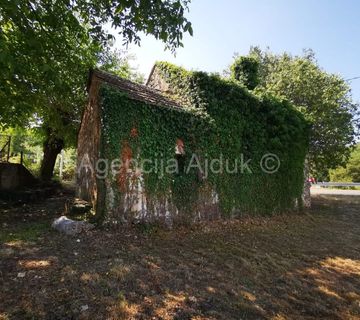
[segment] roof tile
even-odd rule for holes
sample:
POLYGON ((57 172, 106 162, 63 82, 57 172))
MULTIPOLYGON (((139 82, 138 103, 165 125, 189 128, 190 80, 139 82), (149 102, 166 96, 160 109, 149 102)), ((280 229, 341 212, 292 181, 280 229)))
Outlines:
POLYGON ((153 105, 169 107, 177 109, 184 111, 182 107, 179 103, 172 99, 164 95, 159 91, 144 85, 139 84, 123 78, 121 78, 112 74, 101 70, 96 69, 90 71, 90 81, 94 76, 102 81, 115 87, 127 93, 128 93, 130 99, 141 101, 153 105))

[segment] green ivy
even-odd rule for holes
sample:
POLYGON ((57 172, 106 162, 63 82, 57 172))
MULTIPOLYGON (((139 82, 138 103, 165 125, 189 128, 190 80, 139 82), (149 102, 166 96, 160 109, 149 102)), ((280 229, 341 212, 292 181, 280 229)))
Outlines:
MULTIPOLYGON (((199 177, 199 172, 194 168, 187 173, 163 174, 155 171, 142 175, 147 200, 167 199, 177 208, 179 215, 186 220, 192 219, 196 210, 198 196, 204 186, 209 184, 218 196, 221 215, 226 216, 235 213, 267 214, 294 209, 295 200, 300 202, 304 179, 303 168, 308 142, 308 125, 300 113, 295 110, 289 103, 267 96, 257 96, 250 92, 235 81, 223 79, 216 75, 211 75, 201 72, 190 72, 170 64, 161 62, 156 64, 156 71, 171 85, 173 97, 181 101, 184 106, 183 112, 169 107, 151 105, 131 99, 124 93, 109 86, 103 85, 100 91, 103 119, 102 152, 101 156, 110 160, 120 157, 123 142, 127 141, 133 152, 132 157, 138 159, 158 159, 166 162, 174 159, 176 138, 185 142, 184 167, 189 165, 192 154, 196 154, 201 160, 219 158, 220 154, 231 162, 243 155, 244 159, 251 159, 251 173, 210 173, 206 179, 199 177), (262 156, 267 153, 276 154, 282 162, 277 173, 268 174, 261 171, 260 162, 262 156), (133 128, 137 128, 137 135, 130 135, 133 128)), ((121 190, 117 187, 116 177, 111 177, 112 188, 121 199, 121 190)), ((151 208, 147 208, 151 216, 151 208)))
POLYGON ((233 79, 238 81, 251 91, 259 84, 259 62, 255 58, 242 56, 235 59, 234 63, 230 67, 231 72, 231 76, 233 79))

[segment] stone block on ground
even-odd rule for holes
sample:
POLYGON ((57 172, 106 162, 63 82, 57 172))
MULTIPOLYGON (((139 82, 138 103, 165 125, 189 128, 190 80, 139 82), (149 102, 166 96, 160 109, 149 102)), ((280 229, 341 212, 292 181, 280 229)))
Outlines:
POLYGON ((52 226, 54 229, 65 234, 70 235, 76 235, 83 232, 86 232, 94 228, 94 225, 88 222, 84 221, 77 221, 70 219, 65 216, 61 216, 53 221, 52 226))

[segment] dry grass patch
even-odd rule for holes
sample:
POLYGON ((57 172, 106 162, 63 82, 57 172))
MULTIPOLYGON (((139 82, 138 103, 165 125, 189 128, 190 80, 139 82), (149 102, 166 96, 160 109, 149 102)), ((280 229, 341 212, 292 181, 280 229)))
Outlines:
MULTIPOLYGON (((294 214, 272 217, 245 218, 239 221, 218 221, 191 227, 153 233, 130 230, 96 230, 89 236, 81 237, 81 241, 56 233, 46 233, 34 242, 24 240, 0 246, 0 278, 2 289, 0 293, 0 319, 86 319, 97 320, 110 319, 205 320, 272 319, 276 320, 299 319, 360 319, 360 220, 358 199, 346 198, 316 197, 312 210, 306 214, 294 214), (17 278, 18 273, 26 270, 26 278, 17 278)), ((9 224, 9 230, 16 228, 9 224)))

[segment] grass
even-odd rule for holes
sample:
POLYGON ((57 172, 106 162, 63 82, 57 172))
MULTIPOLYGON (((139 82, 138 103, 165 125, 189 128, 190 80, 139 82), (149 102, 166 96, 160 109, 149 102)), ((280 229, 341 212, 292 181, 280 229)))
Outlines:
MULTIPOLYGON (((98 230, 75 238, 48 231, 50 225, 38 223, 42 216, 31 215, 30 224, 21 220, 15 223, 7 222, 22 243, 4 242, 1 247, 0 276, 2 287, 0 294, 0 317, 12 319, 157 319, 169 320, 260 319, 360 319, 360 197, 328 196, 318 195, 314 200, 314 207, 308 213, 262 218, 249 218, 236 221, 220 221, 168 231, 157 228, 98 230), (23 278, 16 277, 20 271, 26 274, 23 278)), ((55 201, 51 199, 33 211, 31 205, 25 212, 40 212, 45 209, 47 219, 57 215, 61 199, 57 205, 48 206, 55 201)), ((9 216, 16 217, 19 212, 9 212, 9 216)))
POLYGON ((50 230, 49 222, 31 222, 24 224, 20 224, 14 227, 6 228, 3 227, 0 232, 0 244, 13 241, 21 241, 30 242, 35 241, 42 235, 50 230))

